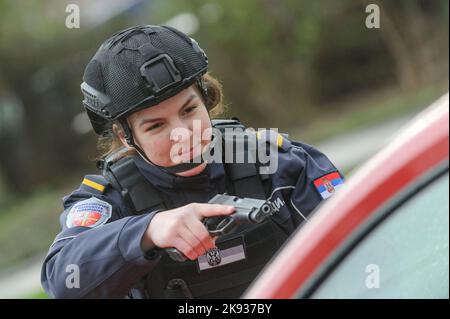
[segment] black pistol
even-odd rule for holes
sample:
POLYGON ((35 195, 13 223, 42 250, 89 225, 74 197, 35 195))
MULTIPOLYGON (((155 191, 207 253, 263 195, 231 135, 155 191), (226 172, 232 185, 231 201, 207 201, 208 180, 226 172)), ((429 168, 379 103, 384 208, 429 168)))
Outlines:
MULTIPOLYGON (((208 201, 208 203, 213 204, 218 204, 234 206, 236 211, 230 215, 204 218, 203 223, 206 227, 210 235, 214 237, 219 237, 229 233, 235 229, 239 225, 247 223, 252 224, 257 224, 266 220, 273 212, 272 206, 265 200, 249 198, 241 198, 224 194, 218 194, 208 201)), ((175 248, 167 248, 166 251, 169 255, 171 259, 178 262, 182 262, 187 260, 183 253, 182 253, 175 248)))

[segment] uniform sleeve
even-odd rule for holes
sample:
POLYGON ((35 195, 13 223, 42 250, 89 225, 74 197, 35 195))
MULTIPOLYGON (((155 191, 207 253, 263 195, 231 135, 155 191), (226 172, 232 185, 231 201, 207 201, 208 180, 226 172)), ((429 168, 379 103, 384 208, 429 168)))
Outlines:
POLYGON ((299 173, 295 184, 295 188, 291 196, 291 203, 293 207, 302 217, 307 219, 313 210, 315 210, 320 203, 334 194, 343 183, 343 176, 326 155, 315 148, 309 145, 298 142, 292 142, 292 155, 297 158, 300 165, 299 173))
POLYGON ((146 254, 140 248, 141 239, 156 211, 137 216, 122 217, 120 206, 112 200, 111 196, 88 190, 82 187, 64 199, 65 209, 61 216, 62 231, 58 234, 50 248, 43 265, 41 275, 42 285, 49 296, 56 298, 124 298, 137 282, 156 265, 159 260, 159 254, 154 251, 146 254), (110 216, 106 209, 102 214, 106 216, 107 220, 101 221, 100 215, 95 215, 100 209, 95 207, 111 207, 110 216))
POLYGON ((278 155, 278 168, 276 173, 272 177, 272 193, 270 198, 277 211, 272 218, 290 235, 298 226, 308 220, 311 214, 321 203, 325 199, 329 197, 340 187, 343 182, 342 175, 327 156, 312 146, 300 142, 290 141, 285 138, 281 149, 278 155))

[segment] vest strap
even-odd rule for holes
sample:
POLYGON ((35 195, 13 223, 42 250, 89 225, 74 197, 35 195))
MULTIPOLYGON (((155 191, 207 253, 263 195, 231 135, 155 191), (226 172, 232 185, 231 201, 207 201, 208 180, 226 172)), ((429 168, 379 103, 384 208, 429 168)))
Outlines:
POLYGON ((151 210, 160 209, 166 209, 166 206, 158 190, 149 182, 145 178, 138 169, 134 160, 136 156, 128 156, 118 161, 105 170, 105 175, 116 189, 120 190, 122 196, 130 206, 135 214, 142 214, 151 210))
POLYGON ((258 173, 256 165, 253 163, 234 163, 225 165, 225 169, 227 170, 233 186, 235 195, 242 198, 244 197, 260 199, 266 199, 266 194, 262 182, 261 178, 258 173))

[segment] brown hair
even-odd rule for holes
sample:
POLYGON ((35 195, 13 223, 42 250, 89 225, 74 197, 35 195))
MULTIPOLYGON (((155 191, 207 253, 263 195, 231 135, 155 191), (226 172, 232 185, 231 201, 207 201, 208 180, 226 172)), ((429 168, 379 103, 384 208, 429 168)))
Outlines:
MULTIPOLYGON (((223 96, 222 87, 219 81, 208 73, 206 73, 202 78, 207 89, 207 98, 204 102, 206 107, 208 110, 211 117, 214 118, 218 116, 224 112, 223 96)), ((97 151, 98 153, 97 160, 104 159, 104 158, 123 146, 123 145, 119 137, 120 134, 123 134, 123 130, 119 122, 117 121, 112 124, 112 134, 105 136, 99 136, 97 143, 97 151)), ((129 149, 129 150, 121 154, 120 157, 131 155, 135 155, 138 153, 133 149, 129 149)))

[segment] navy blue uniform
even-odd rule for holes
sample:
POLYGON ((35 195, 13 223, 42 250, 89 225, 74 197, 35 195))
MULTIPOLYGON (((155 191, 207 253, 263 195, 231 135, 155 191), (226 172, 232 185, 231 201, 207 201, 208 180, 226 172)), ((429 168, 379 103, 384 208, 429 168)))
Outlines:
MULTIPOLYGON (((152 210, 137 216, 131 212, 118 191, 111 187, 106 179, 100 175, 88 175, 79 188, 69 195, 63 198, 64 211, 60 217, 61 229, 50 248, 42 269, 41 279, 44 289, 53 298, 122 298, 128 296, 139 297, 138 283, 141 277, 152 271, 161 258, 161 253, 143 252, 140 245, 142 237, 156 212, 152 210), (79 212, 88 212, 91 206, 97 215, 82 214, 83 220, 75 219, 80 217, 79 212), (79 272, 79 282, 70 281, 75 272, 74 264, 79 272), (103 210, 100 217, 99 210, 103 210)), ((283 229, 287 234, 291 234, 298 226, 307 220, 312 211, 342 183, 342 178, 338 171, 326 156, 312 146, 284 139, 278 154, 278 168, 275 173, 270 175, 271 190, 269 199, 276 211, 272 216, 273 221, 283 229)), ((162 171, 141 159, 137 161, 137 165, 142 174, 161 192, 172 207, 178 207, 194 202, 205 203, 215 195, 223 192, 225 180, 224 164, 215 163, 208 164, 205 170, 197 176, 187 177, 176 176, 162 171)))

